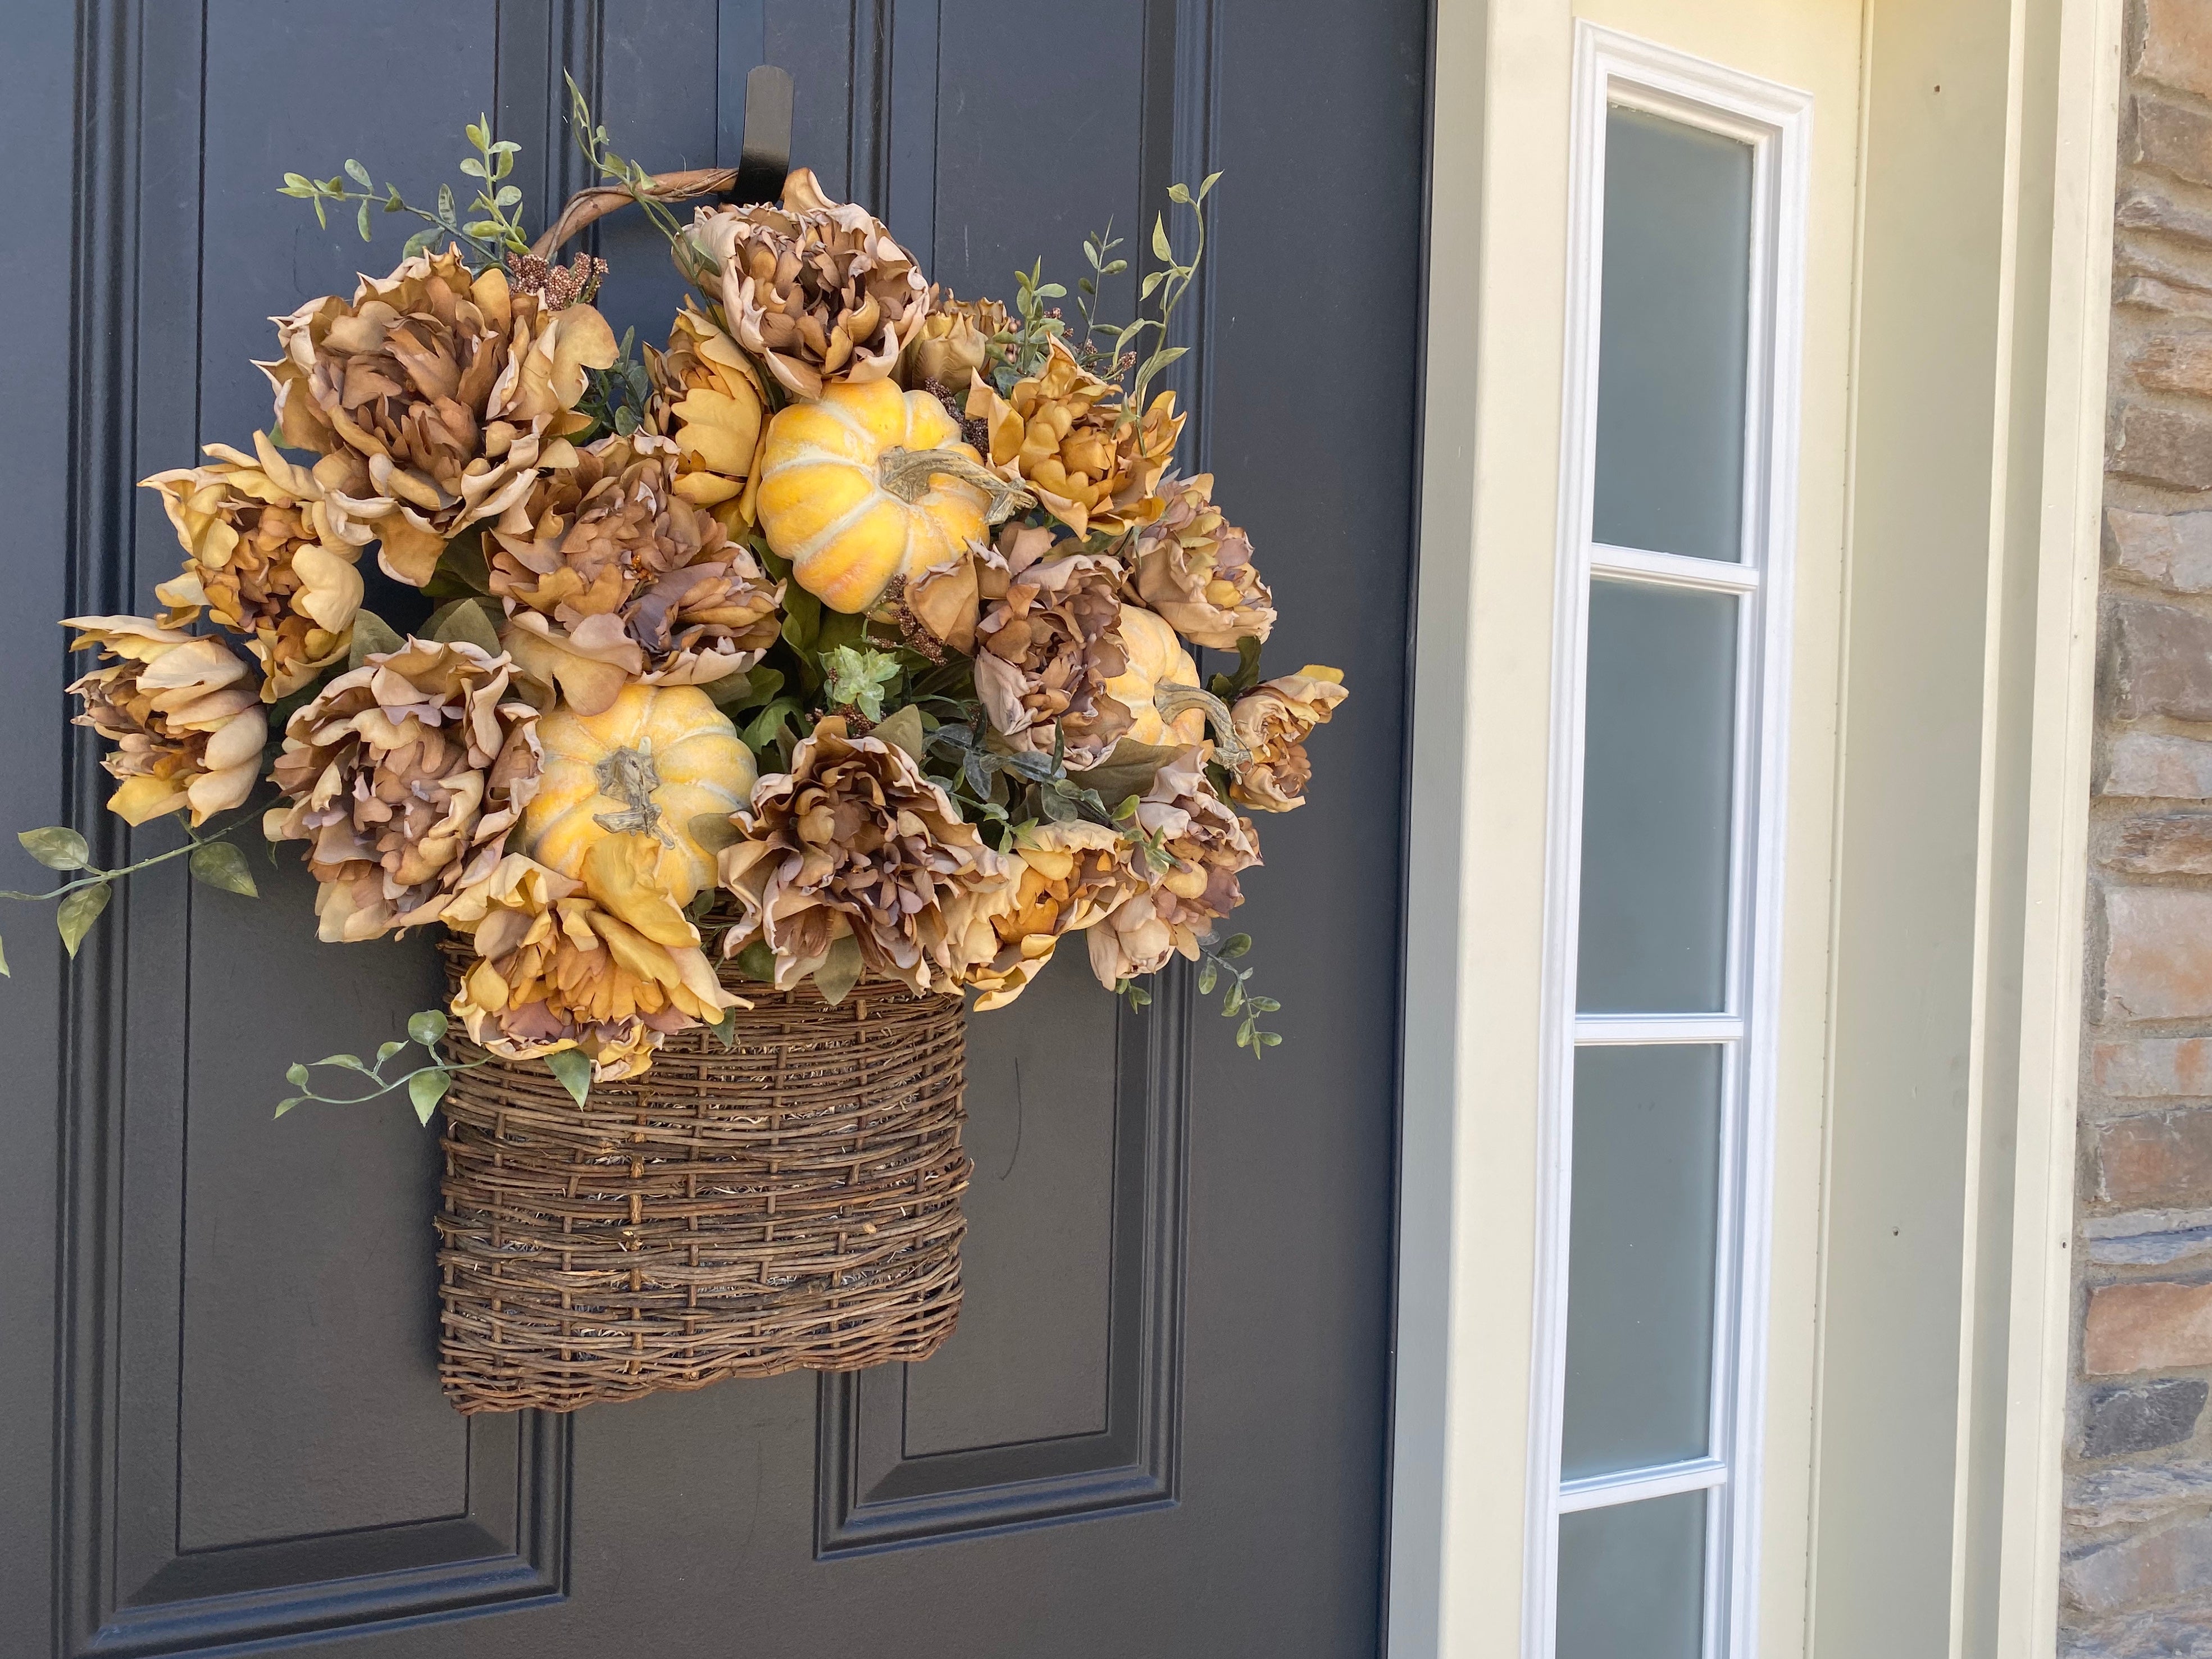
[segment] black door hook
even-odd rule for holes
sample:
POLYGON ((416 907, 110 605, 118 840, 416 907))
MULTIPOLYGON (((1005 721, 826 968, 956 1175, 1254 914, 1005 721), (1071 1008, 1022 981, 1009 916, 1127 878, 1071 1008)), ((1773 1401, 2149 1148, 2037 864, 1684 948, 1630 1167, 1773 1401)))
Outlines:
POLYGON ((746 80, 742 146, 732 199, 739 205, 777 202, 790 169, 794 92, 793 79, 787 70, 769 64, 752 68, 746 80))

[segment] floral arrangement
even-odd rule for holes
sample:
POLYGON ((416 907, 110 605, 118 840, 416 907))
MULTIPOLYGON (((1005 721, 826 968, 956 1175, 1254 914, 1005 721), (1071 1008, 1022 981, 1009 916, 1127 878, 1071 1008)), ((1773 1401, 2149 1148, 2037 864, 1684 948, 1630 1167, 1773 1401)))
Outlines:
POLYGON ((425 1121, 457 1066, 435 1048, 453 1019, 491 1056, 545 1059, 572 1091, 644 1071, 668 1035, 732 1018, 717 955, 765 988, 811 982, 833 1002, 868 974, 1003 1007, 1079 933, 1101 983, 1131 998, 1175 955, 1194 960, 1255 1054, 1279 1042, 1239 959, 1250 941, 1217 934, 1261 853, 1251 816, 1298 807, 1310 772, 1304 742, 1346 695, 1333 669, 1260 678, 1275 609, 1248 539, 1216 502, 1212 477, 1178 473, 1168 320, 1198 268, 1212 179, 1169 192, 1196 231, 1188 260, 1158 220, 1137 319, 1114 327, 1096 316, 1103 280, 1127 270, 1109 232, 1087 240, 1077 328, 1038 268, 1018 274, 1016 306, 953 297, 869 214, 793 171, 777 204, 670 210, 686 189, 615 156, 578 99, 576 131, 606 200, 643 204, 696 292, 641 361, 593 307, 604 262, 550 263, 577 206, 534 249, 514 216, 514 146, 471 126, 475 217, 414 207, 355 161, 328 181, 288 174, 285 191, 328 209, 411 214, 425 222, 392 272, 277 318, 270 428, 152 478, 185 555, 157 615, 72 617, 82 722, 109 740, 110 810, 134 826, 181 814, 187 842, 122 870, 97 869, 75 831, 50 827, 20 839, 66 879, 50 897, 71 955, 123 875, 178 855, 215 886, 255 891, 230 830, 255 822, 271 843, 296 842, 316 883, 319 938, 351 944, 437 924, 468 946, 452 1005, 410 1022, 428 1060, 387 1077, 404 1043, 319 1063, 357 1073, 369 1093, 322 1095, 295 1065, 293 1099, 360 1099, 404 1084, 425 1121), (400 627, 363 606, 371 554, 420 615, 400 627), (1236 653, 1202 684, 1195 650, 1236 653))

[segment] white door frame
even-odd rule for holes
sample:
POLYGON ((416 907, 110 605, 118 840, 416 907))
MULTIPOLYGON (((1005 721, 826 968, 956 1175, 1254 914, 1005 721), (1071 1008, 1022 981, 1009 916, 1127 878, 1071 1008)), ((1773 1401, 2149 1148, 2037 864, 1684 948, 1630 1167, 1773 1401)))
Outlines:
MULTIPOLYGON (((1811 1418, 1811 1513, 1765 1519, 1802 1562, 1769 1559, 1761 1577, 1810 1602, 1799 1629, 1768 1622, 1760 1652, 1854 1659, 1848 1603, 1869 1595, 1863 1566, 1887 1547, 1934 1555, 1949 1611, 1925 1650, 2046 1659, 2055 1642, 2058 1485, 2069 1329, 2073 1142, 2120 0, 1868 0, 1862 108, 1821 117, 1831 136, 1857 120, 1861 167, 1860 287, 1907 255, 1868 222, 1942 228, 1946 198, 1986 201, 2002 224, 1984 265, 1942 275, 1991 348, 1972 361, 1989 419, 1963 439, 1931 430, 1927 486, 1975 514, 1976 534, 1948 548, 1984 595, 1957 637, 1979 664, 1980 708, 1963 709, 1984 760, 1955 831, 1981 850, 1966 950, 1973 1029, 1948 1035, 1974 1055, 1976 1103, 1960 1153, 1982 1176, 1947 1194, 1962 1246, 1925 1264, 1953 1310, 1936 1398, 1955 1408, 1955 1454, 1877 1516, 1821 1496, 1819 1474, 1875 1451, 1852 1406, 1872 1371, 1928 1356, 1823 1352, 1816 1397, 1787 1402, 1811 1418), (1946 107, 1956 149, 1887 111, 1959 69, 1965 42, 1983 101, 1946 107)), ((1547 804, 1560 572, 1559 491, 1567 317, 1576 8, 1567 0, 1437 0, 1432 52, 1428 307, 1410 830, 1389 1624, 1392 1659, 1492 1659, 1519 1649, 1534 1500, 1528 1441, 1544 1245, 1547 804)), ((1854 381, 1960 372, 1938 341, 1866 327, 1854 339, 1854 381)), ((1881 796, 1886 756, 1849 745, 1838 817, 1881 796)), ((1834 931, 1843 938, 1901 900, 1860 880, 1837 885, 1834 931)), ((1870 572, 1898 551, 1846 546, 1845 607, 1870 572)), ((1877 677, 1860 670, 1838 687, 1837 724, 1846 732, 1877 677)), ((1884 618, 1862 607, 1848 626, 1855 665, 1880 645, 1884 618)), ((1828 1232, 1821 1280, 1851 1272, 1859 1241, 1828 1232)), ((1914 422, 1910 400, 1881 405, 1893 445, 1914 422)), ((1849 1011, 1854 969, 1832 965, 1833 1005, 1849 1011)), ((1866 1202, 1828 1175, 1823 1207, 1866 1202)), ((1853 456, 1871 416, 1854 404, 1853 456)))

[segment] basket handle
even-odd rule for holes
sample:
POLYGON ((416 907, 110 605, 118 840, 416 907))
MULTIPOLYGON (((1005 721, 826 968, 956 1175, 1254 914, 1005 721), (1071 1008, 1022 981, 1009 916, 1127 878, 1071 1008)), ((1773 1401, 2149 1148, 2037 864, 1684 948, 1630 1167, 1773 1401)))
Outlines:
MULTIPOLYGON (((756 65, 747 76, 739 166, 730 168, 691 169, 654 175, 641 194, 661 201, 680 201, 729 192, 740 205, 776 200, 790 167, 794 87, 789 72, 771 64, 756 65)), ((619 185, 596 185, 573 195, 552 225, 531 246, 532 254, 549 259, 562 246, 602 217, 638 198, 629 187, 619 185)))

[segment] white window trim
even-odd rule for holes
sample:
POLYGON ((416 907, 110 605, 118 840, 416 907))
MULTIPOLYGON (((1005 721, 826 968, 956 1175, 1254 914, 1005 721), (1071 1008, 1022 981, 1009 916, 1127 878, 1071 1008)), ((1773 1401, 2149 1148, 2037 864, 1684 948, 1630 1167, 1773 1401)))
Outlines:
POLYGON ((1522 1631, 1525 1659, 1551 1659, 1555 1646, 1558 1516, 1605 1504, 1707 1489, 1706 1659, 1755 1653, 1759 1575, 1759 1455, 1762 1439, 1778 996, 1791 570, 1796 524, 1799 398, 1812 109, 1808 94, 1583 21, 1576 26, 1553 708, 1553 759, 1547 883, 1538 1243, 1522 1631), (1607 574, 1741 595, 1729 890, 1732 911, 1724 1009, 1718 1016, 1657 1019, 1577 1016, 1574 1003, 1589 582, 1607 574), (1711 1456, 1665 1469, 1560 1485, 1559 1451, 1565 1384, 1573 1058, 1577 1042, 1725 1042, 1715 1352, 1733 1364, 1715 1372, 1711 1456), (1591 539, 1607 112, 1613 106, 1638 108, 1746 143, 1754 149, 1742 564, 1597 545, 1591 539))

